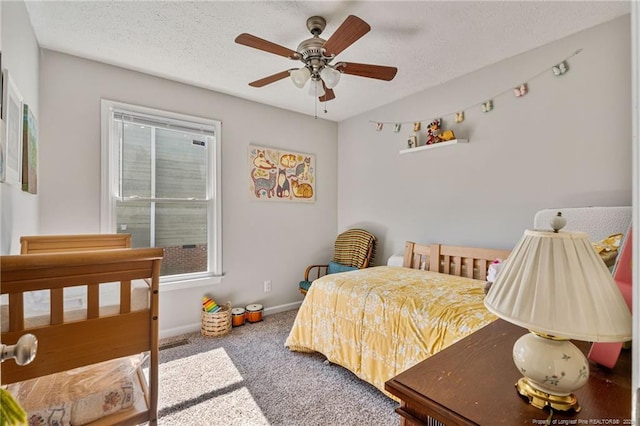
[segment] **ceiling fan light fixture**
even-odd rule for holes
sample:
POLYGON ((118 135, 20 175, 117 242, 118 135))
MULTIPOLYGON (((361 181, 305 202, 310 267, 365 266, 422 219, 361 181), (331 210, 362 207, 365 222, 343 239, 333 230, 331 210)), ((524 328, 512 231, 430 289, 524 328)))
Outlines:
POLYGON ((316 97, 321 97, 325 95, 325 91, 322 82, 322 80, 318 79, 314 80, 312 80, 309 89, 309 95, 316 97))
POLYGON ((327 40, 320 37, 326 27, 326 20, 319 16, 312 16, 307 21, 307 27, 313 36, 300 42, 296 51, 248 33, 243 33, 236 37, 235 42, 239 44, 290 59, 303 62, 301 68, 291 68, 271 75, 249 83, 250 87, 262 87, 284 79, 289 76, 297 88, 303 88, 308 80, 311 80, 309 93, 317 98, 321 102, 326 102, 336 98, 333 88, 337 86, 343 73, 356 76, 388 81, 392 80, 398 71, 395 67, 348 62, 340 62, 331 64, 337 55, 352 45, 363 36, 370 31, 371 27, 359 17, 350 14, 327 40))
POLYGON ((309 69, 303 66, 302 68, 289 71, 291 79, 294 85, 299 88, 302 88, 310 78, 311 74, 309 69))
POLYGON ((340 80, 341 73, 337 70, 329 66, 326 66, 320 71, 320 75, 325 84, 327 88, 332 89, 337 86, 340 80))

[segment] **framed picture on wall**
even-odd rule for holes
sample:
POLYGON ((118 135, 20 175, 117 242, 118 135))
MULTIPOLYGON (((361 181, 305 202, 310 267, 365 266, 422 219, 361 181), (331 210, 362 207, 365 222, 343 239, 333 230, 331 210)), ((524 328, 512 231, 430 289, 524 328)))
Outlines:
POLYGON ((310 203, 315 202, 316 173, 315 155, 284 149, 280 149, 250 145, 248 158, 249 184, 249 194, 252 200, 271 201, 303 202, 310 203))
MULTIPOLYGON (((0 62, 0 183, 5 181, 6 169, 5 161, 6 155, 6 133, 5 122, 4 117, 6 109, 6 92, 5 75, 6 73, 3 69, 0 62)), ((0 60, 1 62, 1 54, 0 56, 0 60)))
POLYGON ((2 57, 2 52, 0 52, 0 121, 4 119, 4 97, 3 82, 3 78, 2 57))
POLYGON ((5 136, 0 163, 2 163, 2 170, 1 176, 4 182, 15 184, 19 184, 21 180, 21 171, 23 130, 23 99, 15 84, 11 78, 7 70, 4 70, 3 75, 4 82, 3 87, 4 92, 5 112, 4 124, 6 129, 4 134, 5 136))
POLYGON ((22 163, 22 190, 32 194, 37 194, 37 145, 38 141, 37 128, 37 120, 33 113, 32 109, 26 104, 23 105, 23 140, 22 163))

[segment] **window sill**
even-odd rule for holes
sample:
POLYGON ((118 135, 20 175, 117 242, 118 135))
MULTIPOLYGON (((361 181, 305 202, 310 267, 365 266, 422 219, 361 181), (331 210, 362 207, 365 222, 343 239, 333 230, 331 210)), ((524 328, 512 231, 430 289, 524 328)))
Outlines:
POLYGON ((219 276, 215 276, 203 278, 187 279, 183 280, 160 283, 160 292, 174 291, 207 286, 220 284, 225 276, 221 275, 219 276))

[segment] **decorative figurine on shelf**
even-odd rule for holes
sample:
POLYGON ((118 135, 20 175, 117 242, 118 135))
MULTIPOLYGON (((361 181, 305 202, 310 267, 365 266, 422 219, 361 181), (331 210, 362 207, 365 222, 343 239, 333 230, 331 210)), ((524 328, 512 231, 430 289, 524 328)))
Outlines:
POLYGON ((418 147, 417 146, 417 136, 415 135, 411 135, 408 139, 407 143, 409 149, 418 147))
POLYGON ((442 141, 447 141, 455 139, 455 136, 453 131, 451 130, 447 130, 438 135, 439 142, 442 141))
POLYGON ((434 144, 440 141, 438 137, 439 132, 441 124, 441 119, 435 119, 429 123, 426 132, 427 139, 426 140, 426 145, 434 144))
POLYGON ((441 132, 440 133, 440 129, 442 121, 441 119, 436 119, 429 123, 426 133, 427 135, 426 145, 434 144, 440 142, 447 141, 455 139, 454 131, 448 130, 441 132))

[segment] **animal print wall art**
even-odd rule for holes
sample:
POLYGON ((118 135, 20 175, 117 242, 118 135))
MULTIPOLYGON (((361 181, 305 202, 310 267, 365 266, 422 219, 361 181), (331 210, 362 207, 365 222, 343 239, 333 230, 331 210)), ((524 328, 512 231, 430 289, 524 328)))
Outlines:
POLYGON ((316 173, 315 155, 252 145, 250 145, 248 159, 249 181, 249 194, 252 199, 267 201, 315 202, 316 180, 316 173))

